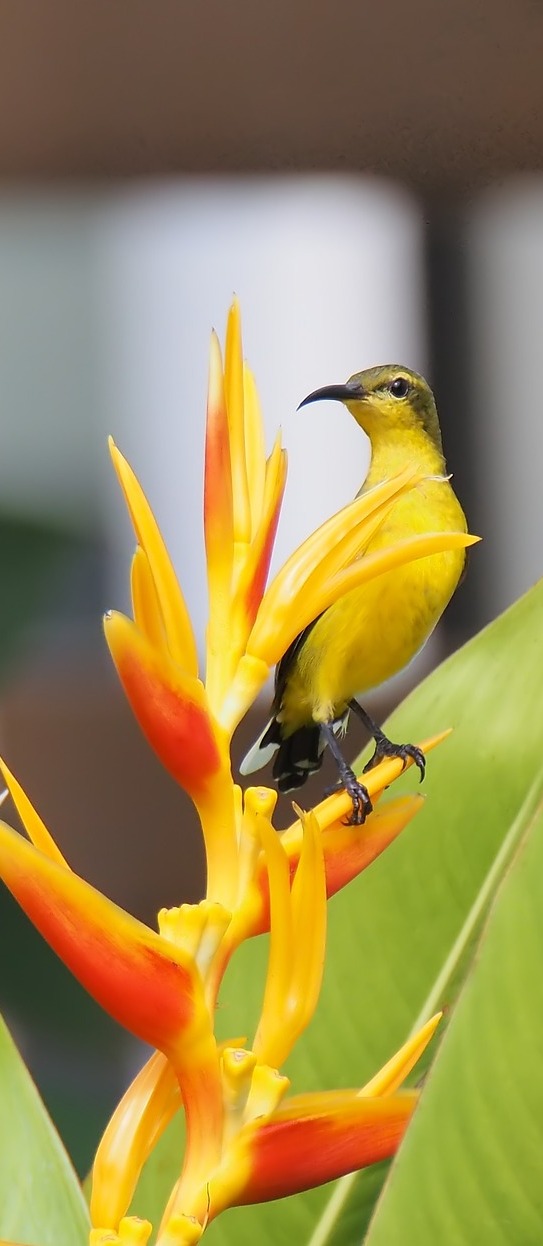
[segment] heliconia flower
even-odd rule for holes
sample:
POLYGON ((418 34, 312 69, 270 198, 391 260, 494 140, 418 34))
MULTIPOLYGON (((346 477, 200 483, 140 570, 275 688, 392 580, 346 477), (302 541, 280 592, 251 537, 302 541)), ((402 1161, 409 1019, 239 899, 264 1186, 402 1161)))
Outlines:
POLYGON ((286 456, 278 436, 270 456, 266 461, 263 423, 256 387, 251 371, 243 361, 239 307, 235 300, 228 317, 224 373, 218 339, 213 334, 210 357, 204 491, 204 519, 209 598, 209 618, 207 637, 206 688, 215 713, 222 702, 246 645, 265 587, 286 479, 286 456))
MULTIPOLYGON (((397 499, 424 479, 418 468, 409 466, 339 511, 297 549, 267 588, 266 583, 286 476, 286 459, 279 437, 267 459, 256 385, 242 355, 239 308, 235 302, 229 314, 224 366, 215 334, 211 344, 205 458, 204 519, 209 599, 205 680, 199 677, 197 644, 181 589, 151 508, 135 475, 113 442, 109 446, 137 539, 131 570, 132 619, 113 611, 105 617, 105 635, 126 696, 145 735, 167 770, 191 796, 200 817, 207 860, 206 898, 199 903, 160 910, 155 931, 129 915, 73 872, 9 768, 0 763, 28 840, 0 821, 0 877, 73 974, 114 1019, 155 1049, 114 1112, 96 1152, 93 1173, 90 1246, 148 1246, 151 1224, 128 1213, 143 1167, 176 1112, 185 1112, 187 1141, 156 1239, 156 1246, 194 1246, 210 1221, 226 1207, 284 1197, 394 1154, 417 1102, 417 1093, 399 1089, 434 1032, 439 1017, 432 1018, 362 1089, 293 1094, 281 1067, 312 1018, 319 998, 325 957, 328 897, 350 882, 390 844, 421 807, 421 797, 409 795, 379 803, 385 789, 404 769, 399 757, 383 761, 363 777, 375 809, 361 826, 345 823, 352 802, 345 790, 334 793, 309 813, 296 808, 293 824, 279 836, 272 825, 276 794, 263 786, 242 791, 231 778, 230 745, 233 731, 296 635, 345 592, 413 559, 474 543, 465 533, 422 534, 368 555, 367 547, 397 499), (226 966, 244 939, 266 932, 270 935, 262 1006, 251 1048, 243 1035, 218 1044, 214 1031, 215 1011, 226 966)), ((443 738, 444 732, 421 745, 426 754, 443 738)))
MULTIPOLYGON (((213 333, 211 339, 208 388, 204 486, 204 529, 209 597, 213 604, 214 621, 227 623, 233 570, 234 534, 233 499, 233 487, 231 469, 230 442, 221 351, 217 335, 213 333)), ((220 651, 220 634, 216 644, 220 651)))
MULTIPOLYGON (((342 793, 330 798, 315 810, 310 822, 311 841, 305 833, 306 861, 314 860, 309 870, 303 860, 294 906, 284 914, 291 880, 296 880, 304 815, 278 841, 269 822, 276 796, 266 789, 249 789, 246 795, 241 837, 245 845, 240 857, 240 871, 246 875, 244 886, 249 897, 248 912, 242 906, 230 925, 240 924, 232 946, 228 926, 208 978, 209 1002, 211 1008, 228 958, 243 936, 253 932, 264 911, 260 884, 246 886, 257 864, 256 878, 260 877, 263 833, 276 866, 262 862, 266 877, 275 870, 274 901, 276 921, 272 928, 273 950, 260 1032, 254 1043, 259 1056, 282 1061, 310 1017, 317 999, 322 966, 325 922, 324 885, 331 886, 322 872, 326 857, 327 835, 368 840, 367 847, 347 850, 349 878, 372 859, 399 832, 420 805, 420 797, 402 797, 387 826, 386 806, 370 815, 365 827, 346 827, 337 818, 327 829, 325 807, 337 814, 342 793), (321 882, 320 888, 315 879, 315 829, 319 823, 323 829, 319 850, 321 882), (372 822, 384 820, 384 827, 372 832, 372 822), (297 961, 291 957, 292 946, 299 948, 297 961), (288 1002, 288 1015, 281 1010, 281 1001, 288 1002), (251 904, 256 903, 255 916, 251 917, 251 904), (307 848, 312 841, 312 852, 307 857, 307 848), (352 867, 358 857, 358 870, 352 867)), ((118 1223, 129 1206, 141 1169, 169 1121, 181 1105, 178 1082, 166 1058, 157 1053, 136 1078, 116 1110, 99 1147, 95 1161, 92 1205, 93 1223, 118 1223)), ((401 767, 396 759, 382 763, 368 775, 374 801, 401 767)), ((22 813, 21 793, 8 776, 22 813)))
MULTIPOLYGON (((269 823, 277 797, 266 788, 251 788, 238 808, 240 893, 243 899, 225 932, 207 976, 208 1005, 212 1008, 228 961, 242 939, 271 928, 272 936, 267 982, 259 1030, 254 1043, 254 1060, 282 1062, 310 1019, 318 997, 323 960, 326 922, 325 893, 332 894, 374 860, 408 823, 423 803, 421 796, 405 796, 374 809, 364 825, 357 828, 343 823, 348 806, 344 792, 325 799, 309 818, 302 814, 279 839, 269 823), (270 924, 270 876, 272 880, 273 916, 270 924)), ((94 1167, 93 1197, 91 1205, 93 1223, 117 1223, 130 1204, 142 1167, 172 1117, 181 1107, 178 1082, 167 1060, 157 1052, 141 1070, 117 1107, 98 1149, 94 1167)), ((388 759, 366 775, 374 805, 401 770, 400 759, 388 759)), ((423 742, 424 752, 429 752, 442 737, 423 742)), ((241 1070, 239 1052, 231 1067, 241 1070)), ((273 1073, 274 1090, 278 1084, 273 1073)))
POLYGON ((256 1129, 249 1127, 239 1136, 236 1166, 246 1163, 248 1171, 244 1186, 230 1205, 267 1201, 303 1191, 342 1176, 349 1172, 390 1157, 397 1149, 418 1100, 417 1092, 407 1092, 387 1098, 366 1098, 347 1090, 295 1097, 277 1110, 266 1124, 256 1129))
POLYGON ((198 811, 205 841, 208 875, 207 896, 232 906, 237 888, 237 849, 235 839, 235 820, 228 743, 223 730, 211 720, 205 688, 195 676, 187 675, 163 648, 156 647, 133 622, 121 614, 110 612, 104 620, 104 631, 121 683, 137 720, 147 739, 169 772, 191 796, 198 811))
POLYGON ((135 476, 112 442, 112 458, 125 495, 140 550, 133 565, 132 590, 135 623, 156 655, 149 680, 150 653, 146 655, 141 681, 124 647, 124 665, 114 644, 115 615, 106 618, 106 634, 127 695, 145 734, 161 759, 198 804, 197 793, 213 772, 214 752, 209 740, 228 745, 234 730, 265 684, 270 672, 298 634, 342 595, 385 572, 421 557, 472 544, 478 539, 463 532, 420 534, 368 555, 364 551, 399 497, 422 482, 425 474, 413 464, 362 495, 329 519, 292 554, 267 589, 266 581, 286 478, 286 457, 278 438, 269 458, 265 458, 263 423, 253 376, 243 360, 239 308, 236 300, 229 312, 224 370, 218 340, 213 333, 210 355, 205 462, 204 515, 209 601, 205 690, 191 682, 197 675, 196 648, 183 597, 152 511, 135 476), (193 746, 185 750, 184 741, 190 735, 193 746), (190 733, 202 733, 202 746, 190 733), (200 714, 190 711, 196 700, 200 714), (171 664, 181 669, 176 678, 171 664))
MULTIPOLYGON (((185 602, 161 534, 151 509, 135 475, 111 438, 109 444, 112 459, 126 502, 138 544, 146 556, 147 573, 136 576, 137 589, 133 605, 137 611, 139 594, 148 607, 150 597, 153 616, 159 612, 163 630, 163 642, 173 659, 187 675, 198 676, 198 660, 196 643, 192 626, 185 602)), ((135 621, 144 626, 143 616, 135 621)))
POLYGON ((207 671, 205 688, 198 678, 196 646, 184 599, 154 516, 133 471, 113 442, 109 441, 113 463, 125 497, 138 544, 133 560, 131 580, 134 622, 113 611, 104 618, 105 635, 124 690, 144 734, 166 768, 187 791, 197 807, 206 844, 209 894, 230 905, 235 888, 236 850, 229 749, 231 735, 215 717, 240 660, 264 590, 286 477, 286 457, 278 440, 266 461, 262 420, 254 379, 242 359, 239 308, 235 302, 229 314, 224 375, 218 340, 212 336, 208 402, 204 512, 210 607, 207 635, 207 671))
POLYGON ((182 1093, 189 1133, 197 1142, 192 1153, 200 1152, 202 1164, 209 1163, 216 1154, 222 1128, 223 1107, 218 1052, 196 955, 184 946, 182 923, 177 939, 158 934, 114 904, 69 868, 48 836, 43 824, 5 763, 0 762, 4 777, 31 842, 0 821, 0 876, 28 916, 78 980, 106 1011, 136 1036, 164 1052, 174 1069, 182 1093))
POLYGON ((197 804, 200 797, 214 782, 222 764, 221 745, 210 716, 204 687, 196 677, 188 674, 176 664, 167 651, 154 645, 137 625, 123 615, 111 611, 104 620, 104 631, 120 680, 144 732, 170 773, 189 793, 197 804))
MULTIPOLYGON (((433 1036, 442 1014, 438 1013, 414 1034, 371 1081, 359 1090, 315 1092, 283 1098, 288 1089, 287 1080, 274 1078, 273 1071, 255 1063, 250 1052, 239 1052, 240 1066, 239 1085, 243 1126, 232 1138, 216 1171, 200 1195, 197 1216, 209 1221, 228 1207, 276 1199, 311 1188, 393 1155, 405 1131, 419 1098, 415 1090, 397 1093, 433 1036), (255 1079, 258 1083, 257 1094, 252 1094, 255 1079)), ((177 1209, 175 1195, 165 1213, 156 1246, 168 1240, 165 1232, 177 1209)))
MULTIPOLYGON (((377 807, 385 789, 403 772, 404 766, 400 758, 389 758, 362 776, 375 809, 362 825, 352 825, 346 821, 350 808, 350 798, 344 790, 339 791, 321 802, 313 811, 321 833, 325 885, 328 898, 344 887, 373 862, 393 841, 409 823, 424 804, 424 796, 411 794, 388 801, 382 806, 377 807)), ((244 899, 237 907, 210 971, 209 983, 216 994, 228 963, 234 951, 243 940, 270 930, 270 898, 268 876, 264 854, 253 858, 240 892, 244 899)), ((298 817, 281 835, 281 845, 287 859, 291 885, 296 876, 303 842, 303 823, 298 817)), ((266 788, 246 790, 242 824, 247 839, 247 821, 259 800, 270 816, 273 809, 273 795, 266 788)), ((421 743, 420 747, 426 755, 450 734, 446 731, 421 743)), ((414 764, 408 759, 407 768, 414 764)))
MULTIPOLYGON (((217 1080, 218 1054, 210 1032, 216 995, 228 958, 243 936, 271 926, 272 936, 268 983, 254 1048, 259 1067, 281 1064, 310 1019, 318 997, 323 962, 326 924, 326 895, 360 871, 399 832, 420 805, 419 797, 406 797, 372 813, 364 827, 347 827, 341 821, 347 810, 343 792, 328 798, 310 816, 300 812, 295 824, 279 838, 270 823, 276 794, 264 788, 248 789, 243 806, 237 799, 239 906, 233 917, 216 902, 163 912, 159 918, 161 933, 157 935, 104 897, 72 872, 30 801, 5 763, 1 763, 5 779, 31 843, 0 822, 0 874, 29 916, 83 985, 121 1024, 160 1049, 135 1080, 116 1111, 99 1147, 94 1172, 92 1208, 94 1225, 119 1224, 125 1214, 144 1163, 174 1113, 183 1105, 198 1143, 190 1149, 209 1166, 213 1118, 218 1139, 223 1128, 224 1092, 217 1080), (200 1146, 200 1128, 206 1132, 206 1147, 200 1146), (334 862, 336 839, 339 865, 334 862)), ((382 763, 367 775, 374 801, 402 767, 396 758, 382 763)))

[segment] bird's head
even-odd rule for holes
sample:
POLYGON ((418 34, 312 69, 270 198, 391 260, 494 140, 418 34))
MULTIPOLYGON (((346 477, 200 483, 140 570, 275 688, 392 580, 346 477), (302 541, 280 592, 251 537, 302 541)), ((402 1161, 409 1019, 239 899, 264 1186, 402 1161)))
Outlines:
POLYGON ((434 396, 428 384, 422 376, 401 365, 391 364, 371 368, 355 374, 344 384, 326 386, 312 392, 300 403, 300 407, 312 402, 325 399, 340 401, 345 404, 357 422, 372 440, 400 429, 414 430, 418 427, 429 437, 438 451, 442 453, 441 435, 434 396))

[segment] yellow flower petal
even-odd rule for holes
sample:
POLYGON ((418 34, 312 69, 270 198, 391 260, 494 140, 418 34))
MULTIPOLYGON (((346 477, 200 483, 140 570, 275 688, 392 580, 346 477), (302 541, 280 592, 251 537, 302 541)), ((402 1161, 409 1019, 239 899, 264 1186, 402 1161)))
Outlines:
POLYGON ((263 1119, 275 1111, 290 1087, 290 1082, 289 1078, 279 1073, 276 1069, 258 1062, 253 1072, 250 1090, 247 1099, 243 1116, 244 1123, 248 1123, 263 1119))
POLYGON ((268 874, 270 913, 270 956, 263 1007, 253 1048, 262 1064, 280 1067, 312 1017, 319 995, 323 972, 326 936, 326 882, 320 829, 313 814, 305 814, 300 811, 304 834, 301 852, 291 890, 289 863, 280 841, 270 825, 263 823, 260 829, 268 874))
POLYGON ((190 619, 184 599, 159 528, 145 495, 131 467, 110 437, 110 451, 114 467, 125 498, 137 539, 147 555, 164 624, 169 651, 173 659, 189 674, 198 675, 198 660, 196 643, 190 619))
MULTIPOLYGON (((349 557, 354 557, 368 541, 402 492, 409 490, 424 477, 418 466, 409 465, 398 474, 357 498, 332 516, 302 543, 287 560, 265 593, 247 647, 247 651, 269 659, 264 652, 264 639, 289 626, 294 616, 295 636, 301 628, 296 628, 296 618, 303 606, 308 582, 313 595, 322 583, 321 567, 328 578, 342 568, 349 557)), ((274 658, 268 665, 273 666, 278 659, 274 658)))
POLYGON ((210 612, 207 642, 216 660, 220 657, 229 610, 233 562, 233 501, 229 433, 221 353, 217 337, 213 333, 210 350, 206 434, 204 492, 204 517, 206 556, 210 612))
POLYGON ((287 457, 278 438, 268 462, 260 522, 244 561, 240 566, 234 590, 230 623, 239 657, 245 648, 248 636, 257 613, 264 591, 278 523, 280 509, 286 481, 287 457))
POLYGON ((138 628, 146 637, 152 646, 163 650, 167 649, 167 644, 163 618, 161 613, 155 586, 147 556, 142 547, 138 545, 133 556, 131 570, 131 592, 134 620, 138 628))
POLYGON ((135 715, 148 740, 166 767, 197 803, 202 790, 209 787, 212 779, 224 765, 223 755, 208 709, 204 687, 198 679, 174 663, 168 654, 153 647, 132 621, 118 612, 110 612, 104 620, 105 636, 122 685, 135 715))
POLYGON ((280 604, 284 609, 327 555, 333 556, 338 543, 351 535, 354 527, 369 519, 384 506, 393 504, 402 493, 411 488, 423 478, 423 474, 418 467, 410 465, 394 476, 356 498, 329 518, 296 549, 277 574, 266 595, 266 603, 270 611, 280 604))
POLYGON ((417 1062, 432 1038, 443 1015, 442 1011, 438 1012, 414 1035, 410 1038, 392 1058, 359 1092, 359 1096, 363 1097, 388 1095, 394 1093, 402 1084, 417 1062))
POLYGON ((216 713, 217 719, 227 736, 231 738, 234 731, 267 682, 270 674, 270 668, 266 660, 245 653, 239 661, 236 672, 225 695, 220 708, 216 713))
POLYGON ((244 423, 246 467, 251 519, 251 536, 255 535, 261 520, 263 504, 266 469, 265 444, 264 430, 259 398, 253 373, 245 362, 243 368, 244 398, 244 423))
MULTIPOLYGON (((52 859, 11 828, 0 821, 0 877, 36 927, 77 979, 105 1010, 132 1033, 167 1053, 183 1076, 191 1077, 201 1054, 212 1063, 215 1051, 199 973, 191 960, 145 925, 117 906, 59 861, 52 859)), ((216 1092, 216 1082, 209 1073, 210 1091, 216 1092)))
POLYGON ((292 968, 290 991, 289 1045, 284 1054, 277 1063, 281 1064, 292 1047, 311 1020, 317 1004, 321 988, 325 957, 327 922, 327 889, 322 837, 317 819, 312 811, 307 813, 298 810, 303 829, 302 849, 291 889, 294 936, 294 943, 291 950, 292 968))
POLYGON ((0 767, 11 797, 31 842, 38 849, 53 861, 69 869, 67 862, 50 833, 17 780, 3 759, 0 758, 0 767))
POLYGON ((116 1225, 128 1210, 144 1164, 169 1122, 182 1105, 179 1085, 173 1067, 162 1053, 156 1051, 135 1078, 112 1115, 97 1149, 92 1171, 91 1218, 93 1224, 116 1225))
POLYGON ((241 337, 241 325, 239 305, 236 298, 230 308, 227 325, 225 357, 225 387, 229 429, 232 477, 234 539, 237 545, 245 545, 249 543, 251 535, 251 518, 246 459, 242 344, 241 337))
POLYGON ((196 1217, 179 1214, 175 1214, 168 1221, 157 1238, 157 1246, 196 1246, 203 1234, 204 1227, 196 1217))
MULTIPOLYGON (((372 579, 406 564, 435 554, 468 547, 480 541, 479 537, 463 532, 446 532, 426 533, 406 538, 393 546, 367 554, 361 559, 341 570, 316 592, 312 604, 307 606, 311 613, 311 622, 314 617, 313 609, 319 614, 340 597, 372 579)), ((307 609, 303 613, 307 617, 307 609)))
POLYGON ((152 1229, 151 1223, 134 1216, 124 1217, 119 1226, 118 1233, 108 1228, 95 1228, 91 1229, 89 1240, 89 1246, 146 1246, 149 1240, 152 1229))
POLYGON ((278 1049, 285 1020, 285 1011, 288 998, 291 978, 291 961, 294 933, 290 889, 290 874, 288 860, 276 833, 266 818, 260 818, 257 822, 267 868, 270 902, 270 936, 268 968, 262 1009, 259 1023, 252 1047, 260 1063, 277 1067, 281 1061, 275 1059, 274 1053, 278 1049))
POLYGON ((392 546, 365 555, 338 572, 324 583, 316 579, 312 593, 298 593, 288 614, 283 603, 269 611, 265 595, 247 646, 247 652, 268 662, 271 667, 276 665, 296 636, 338 599, 353 589, 358 588, 388 571, 433 554, 468 547, 481 539, 462 532, 437 532, 408 538, 392 546))

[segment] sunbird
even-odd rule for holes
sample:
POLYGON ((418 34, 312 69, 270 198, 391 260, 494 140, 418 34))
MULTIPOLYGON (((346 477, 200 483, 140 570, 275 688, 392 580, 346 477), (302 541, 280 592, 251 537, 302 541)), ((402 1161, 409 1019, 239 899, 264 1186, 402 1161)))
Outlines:
MULTIPOLYGON (((274 756, 273 776, 281 793, 298 788, 320 767, 326 744, 338 766, 339 778, 352 799, 351 823, 361 824, 372 807, 368 793, 345 760, 338 741, 346 729, 350 710, 358 716, 375 739, 375 751, 365 771, 386 757, 399 756, 405 763, 411 757, 424 778, 425 760, 422 750, 411 744, 394 744, 354 698, 383 683, 406 666, 422 647, 434 629, 463 575, 466 553, 462 548, 426 557, 390 571, 341 597, 298 635, 277 665, 271 721, 241 764, 243 775, 262 767, 274 756)), ((367 554, 418 533, 467 530, 465 515, 447 476, 438 415, 433 394, 425 378, 402 365, 377 366, 355 374, 344 384, 325 386, 310 393, 297 408, 324 399, 341 401, 371 440, 370 470, 357 497, 411 463, 420 465, 427 474, 424 481, 398 499, 366 549, 367 554)))

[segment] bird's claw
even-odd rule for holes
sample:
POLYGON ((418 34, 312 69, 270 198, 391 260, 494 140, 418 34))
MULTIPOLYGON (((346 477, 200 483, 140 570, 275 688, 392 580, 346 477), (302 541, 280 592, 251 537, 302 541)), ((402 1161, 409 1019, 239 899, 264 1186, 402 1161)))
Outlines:
POLYGON ((378 741, 374 754, 364 768, 364 774, 372 769, 384 759, 397 757, 402 760, 404 770, 409 759, 416 765, 420 773, 420 783, 425 778, 426 761, 425 754, 418 746, 411 744, 396 744, 384 737, 378 741))
POLYGON ((345 824, 359 826, 365 822, 367 816, 372 812, 373 806, 368 792, 365 786, 358 781, 352 772, 343 776, 344 786, 350 797, 352 802, 352 809, 351 816, 347 819, 345 824))

